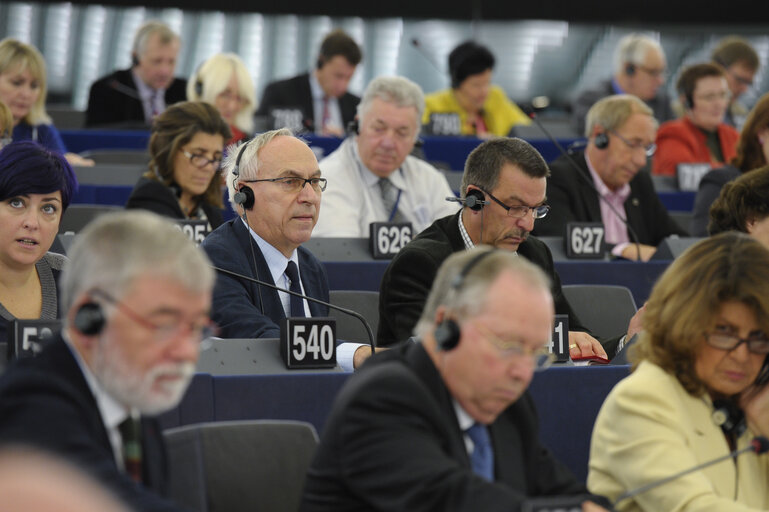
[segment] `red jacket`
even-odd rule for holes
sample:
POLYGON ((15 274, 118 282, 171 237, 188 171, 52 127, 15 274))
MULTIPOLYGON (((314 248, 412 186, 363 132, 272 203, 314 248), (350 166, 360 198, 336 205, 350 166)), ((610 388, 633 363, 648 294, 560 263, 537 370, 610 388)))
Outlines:
POLYGON ((664 175, 675 175, 678 163, 709 163, 714 167, 718 167, 730 161, 736 154, 736 147, 739 134, 734 128, 723 123, 719 124, 717 130, 724 162, 712 161, 706 142, 706 135, 687 118, 664 122, 658 130, 656 139, 657 149, 653 159, 653 174, 664 175))

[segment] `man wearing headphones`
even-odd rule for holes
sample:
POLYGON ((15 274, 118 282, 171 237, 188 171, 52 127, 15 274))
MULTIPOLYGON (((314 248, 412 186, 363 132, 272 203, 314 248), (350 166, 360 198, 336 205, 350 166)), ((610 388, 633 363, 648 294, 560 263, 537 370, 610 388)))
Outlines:
POLYGON ((125 70, 119 70, 97 80, 91 86, 85 124, 89 127, 106 125, 141 128, 151 124, 154 117, 164 111, 166 107, 177 102, 186 100, 186 80, 174 77, 180 45, 180 39, 166 24, 157 20, 150 20, 142 25, 136 33, 132 49, 132 68, 125 70))
POLYGON ((181 509, 160 496, 165 490, 167 466, 159 423, 150 417, 177 406, 194 373, 201 342, 213 333, 209 314, 214 276, 207 257, 174 224, 150 212, 134 211, 101 216, 78 235, 60 279, 61 310, 65 312, 63 332, 48 343, 37 356, 16 360, 0 379, 0 438, 5 442, 31 445, 54 452, 79 466, 112 491, 133 510, 168 512, 181 509))
POLYGON ((564 297, 550 251, 544 243, 529 235, 535 226, 551 209, 545 204, 548 167, 541 155, 528 142, 515 138, 498 138, 482 143, 468 156, 461 184, 463 208, 456 214, 439 219, 398 252, 384 273, 380 289, 379 304, 380 319, 377 336, 378 346, 390 346, 402 342, 411 336, 439 267, 451 254, 485 244, 516 253, 542 268, 550 278, 552 284, 551 291, 557 313, 569 315, 569 343, 571 357, 596 355, 613 357, 619 339, 606 341, 604 347, 588 333, 564 297))
POLYGON ((738 100, 741 96, 753 87, 755 77, 760 65, 760 59, 756 51, 745 39, 733 35, 720 40, 711 53, 711 60, 724 68, 729 88, 731 92, 731 100, 724 121, 740 131, 750 110, 738 100))
POLYGON ((356 42, 341 29, 336 29, 326 35, 320 47, 315 70, 311 73, 306 73, 290 78, 270 83, 266 86, 256 115, 268 120, 269 128, 287 127, 296 132, 313 132, 320 135, 340 137, 344 135, 346 126, 354 119, 356 106, 361 98, 348 92, 348 87, 357 66, 362 61, 362 52, 356 42))
POLYGON ((596 88, 583 91, 577 98, 572 107, 572 122, 578 134, 585 131, 586 115, 591 106, 603 97, 618 94, 632 94, 644 101, 653 111, 654 117, 660 122, 675 118, 670 99, 661 86, 665 83, 666 59, 663 49, 657 40, 645 35, 633 33, 622 38, 619 42, 614 55, 614 78, 601 82, 596 88))
MULTIPOLYGON (((302 512, 369 510, 416 511, 499 511, 518 510, 527 497, 581 495, 588 491, 540 444, 533 400, 526 391, 536 370, 548 367, 551 359, 545 347, 549 339, 554 309, 547 276, 535 265, 506 251, 483 247, 452 255, 442 264, 415 330, 414 341, 376 355, 342 388, 332 409, 305 484, 302 512)), ((584 511, 604 510, 584 496, 574 498, 584 511)))
POLYGON ((371 222, 411 222, 414 234, 420 232, 436 219, 456 212, 456 205, 445 201, 445 197, 454 195, 444 175, 429 163, 410 155, 419 134, 424 98, 420 87, 409 79, 393 76, 382 76, 370 82, 358 107, 358 133, 350 136, 332 153, 320 162, 325 176, 329 178, 331 184, 324 196, 324 208, 314 232, 316 237, 368 237, 371 222))
POLYGON ((649 173, 641 170, 654 153, 657 122, 646 104, 633 95, 613 95, 599 101, 588 111, 585 135, 589 138, 585 151, 562 156, 550 164, 551 176, 547 184, 547 197, 552 209, 551 214, 536 225, 534 234, 540 236, 565 236, 568 222, 602 222, 605 229, 604 240, 612 246, 612 255, 626 259, 647 261, 665 237, 672 235, 688 236, 670 216, 656 193, 649 173))

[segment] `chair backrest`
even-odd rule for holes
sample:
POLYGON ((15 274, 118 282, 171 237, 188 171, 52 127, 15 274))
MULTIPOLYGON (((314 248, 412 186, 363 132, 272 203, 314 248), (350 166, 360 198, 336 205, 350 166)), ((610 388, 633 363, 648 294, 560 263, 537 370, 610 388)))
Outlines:
MULTIPOLYGON (((330 302, 335 305, 352 310, 362 315, 370 325, 373 335, 376 336, 379 319, 379 292, 358 290, 330 290, 330 302)), ((337 339, 365 343, 370 341, 367 332, 359 319, 341 312, 330 310, 330 316, 337 320, 337 339)))
POLYGON ((566 285, 561 288, 570 305, 583 324, 596 336, 604 339, 626 334, 629 321, 637 310, 635 302, 630 289, 624 286, 604 285, 566 285))
POLYGON ((251 512, 255 510, 268 510, 272 512, 295 512, 299 507, 306 473, 318 443, 317 433, 311 423, 283 420, 244 420, 240 421, 206 423, 175 428, 164 432, 169 456, 170 474, 169 489, 171 498, 179 504, 201 512, 251 512))
POLYGON ((123 206, 106 205, 72 204, 71 203, 62 217, 59 228, 59 233, 77 233, 83 229, 86 225, 100 215, 111 212, 122 210, 123 206))
POLYGON ((96 149, 92 150, 87 150, 80 153, 81 157, 93 159, 98 164, 121 164, 125 165, 132 164, 142 165, 146 166, 150 160, 149 152, 145 149, 96 149))

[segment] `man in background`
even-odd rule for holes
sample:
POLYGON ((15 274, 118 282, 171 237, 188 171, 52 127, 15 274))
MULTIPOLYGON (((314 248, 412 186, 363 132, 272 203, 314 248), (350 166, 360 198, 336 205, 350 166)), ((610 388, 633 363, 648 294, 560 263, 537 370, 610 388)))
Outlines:
POLYGON ((723 38, 713 50, 711 56, 711 60, 724 68, 728 85, 731 92, 731 101, 724 122, 733 126, 739 131, 742 127, 749 110, 746 106, 739 101, 740 97, 753 86, 755 77, 760 64, 759 58, 754 48, 745 40, 739 37, 734 36, 723 38))
POLYGON ((91 86, 86 116, 86 127, 110 125, 120 127, 143 128, 151 124, 155 116, 164 111, 166 107, 177 102, 186 100, 186 80, 174 77, 180 45, 180 38, 165 23, 152 19, 140 27, 135 36, 132 49, 132 67, 125 70, 119 70, 97 80, 91 86))

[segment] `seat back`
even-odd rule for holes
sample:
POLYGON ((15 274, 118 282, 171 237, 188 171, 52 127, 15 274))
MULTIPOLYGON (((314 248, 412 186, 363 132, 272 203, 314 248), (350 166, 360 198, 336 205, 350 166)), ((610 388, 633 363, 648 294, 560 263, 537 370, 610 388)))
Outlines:
MULTIPOLYGON (((375 291, 351 290, 330 290, 330 302, 335 305, 352 310, 362 315, 370 325, 373 336, 376 336, 379 318, 379 292, 375 291)), ((337 339, 365 343, 369 343, 369 338, 364 326, 357 318, 335 310, 330 310, 330 316, 337 320, 337 339)))
POLYGON ((171 498, 179 504, 201 512, 251 512, 255 510, 268 510, 274 512, 294 512, 299 508, 306 473, 318 443, 317 433, 311 423, 283 420, 244 420, 240 421, 205 423, 171 429, 164 432, 169 456, 170 476, 169 489, 171 498))
POLYGON ((123 206, 107 205, 73 204, 71 203, 62 217, 59 228, 59 233, 72 233, 76 234, 82 230, 86 225, 100 215, 111 212, 122 210, 123 206))
POLYGON ((604 339, 626 334, 629 321, 638 309, 631 292, 626 286, 606 285, 566 285, 562 287, 564 295, 572 308, 582 322, 595 336, 604 339))

